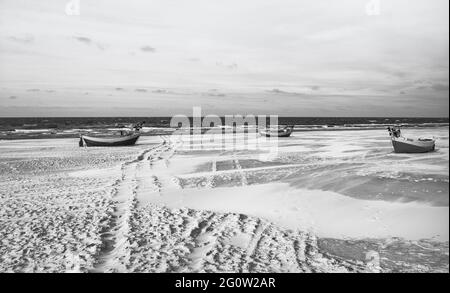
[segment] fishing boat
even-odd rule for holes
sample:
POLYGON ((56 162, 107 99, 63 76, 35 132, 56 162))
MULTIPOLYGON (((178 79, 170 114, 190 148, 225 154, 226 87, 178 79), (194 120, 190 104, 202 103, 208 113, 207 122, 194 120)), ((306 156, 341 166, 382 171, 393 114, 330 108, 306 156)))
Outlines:
POLYGON ((120 136, 95 136, 80 135, 80 146, 86 146, 90 147, 95 146, 127 146, 134 145, 140 136, 140 133, 131 133, 131 134, 120 136))
POLYGON ((435 139, 431 138, 418 138, 416 139, 403 137, 401 134, 400 129, 396 128, 388 128, 391 138, 392 143, 395 153, 423 153, 430 152, 435 150, 435 139))
POLYGON ((259 131, 262 136, 271 137, 288 137, 292 134, 294 127, 295 126, 287 126, 283 127, 279 127, 275 129, 273 128, 267 128, 259 131))
POLYGON ((80 135, 80 139, 79 144, 80 147, 85 146, 89 147, 96 146, 110 147, 113 146, 130 146, 135 144, 139 138, 141 134, 140 135, 140 130, 141 130, 145 121, 132 126, 134 130, 128 131, 120 131, 120 135, 106 136, 96 136, 80 135))
POLYGON ((410 138, 400 137, 398 138, 392 138, 392 144, 396 153, 423 153, 430 152, 435 150, 435 139, 425 138, 412 139, 410 138))

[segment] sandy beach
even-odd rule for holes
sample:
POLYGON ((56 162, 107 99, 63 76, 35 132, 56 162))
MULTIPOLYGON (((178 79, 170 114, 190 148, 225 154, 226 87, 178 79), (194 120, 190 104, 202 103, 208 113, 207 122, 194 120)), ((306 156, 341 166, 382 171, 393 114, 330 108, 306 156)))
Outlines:
POLYGON ((256 135, 246 137, 216 134, 193 136, 184 135, 150 136, 142 137, 134 147, 80 148, 74 138, 0 141, 0 272, 449 272, 449 168, 448 127, 406 130, 410 136, 434 136, 437 140, 437 151, 425 154, 394 154, 385 130, 294 132, 293 136, 275 141, 256 135))

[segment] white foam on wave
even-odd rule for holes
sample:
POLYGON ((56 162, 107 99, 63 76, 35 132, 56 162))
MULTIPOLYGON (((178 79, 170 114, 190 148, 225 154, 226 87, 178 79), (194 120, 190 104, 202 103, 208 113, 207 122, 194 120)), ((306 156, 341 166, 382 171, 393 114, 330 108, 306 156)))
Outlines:
POLYGON ((14 132, 17 133, 25 133, 23 134, 32 133, 42 133, 56 131, 55 129, 15 129, 14 132))

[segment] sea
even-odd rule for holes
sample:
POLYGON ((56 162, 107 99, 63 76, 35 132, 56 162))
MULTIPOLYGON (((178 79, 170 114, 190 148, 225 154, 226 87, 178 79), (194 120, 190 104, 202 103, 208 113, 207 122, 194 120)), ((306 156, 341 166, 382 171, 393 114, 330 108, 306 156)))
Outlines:
MULTIPOLYGON (((28 118, 0 118, 0 139, 54 138, 64 138, 77 137, 81 134, 102 134, 131 128, 134 124, 145 121, 144 127, 142 130, 143 135, 160 135, 169 134, 175 130, 169 126, 172 117, 30 117, 28 118)), ((278 125, 295 125, 295 131, 340 130, 359 130, 380 129, 395 125, 404 128, 419 128, 442 127, 449 127, 449 118, 422 118, 378 117, 278 117, 278 125)), ((221 117, 223 125, 225 125, 225 117, 221 117)), ((191 116, 190 120, 192 125, 193 118, 191 116)), ((270 124, 268 120, 267 125, 270 124)))

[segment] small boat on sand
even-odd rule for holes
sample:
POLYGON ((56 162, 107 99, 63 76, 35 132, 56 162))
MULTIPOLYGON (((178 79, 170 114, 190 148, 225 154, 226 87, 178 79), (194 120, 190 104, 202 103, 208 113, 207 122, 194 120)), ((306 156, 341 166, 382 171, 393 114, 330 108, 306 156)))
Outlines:
POLYGON ((98 137, 83 135, 80 136, 80 146, 89 146, 87 147, 96 146, 127 146, 134 145, 140 136, 140 133, 134 133, 130 134, 121 136, 114 136, 104 137, 98 136, 98 137))
POLYGON ((137 124, 133 127, 134 131, 120 131, 120 135, 110 136, 96 136, 80 135, 79 147, 85 146, 89 147, 98 146, 110 147, 115 146, 130 146, 135 144, 139 138, 141 134, 139 132, 145 122, 137 124))
POLYGON ((423 153, 430 152, 435 150, 435 139, 429 138, 418 138, 416 139, 403 137, 399 128, 392 128, 388 128, 390 134, 393 147, 396 153, 423 153))
POLYGON ((271 137, 288 137, 292 134, 294 127, 295 126, 287 126, 283 127, 279 127, 275 129, 273 128, 267 128, 259 131, 262 136, 271 137))

